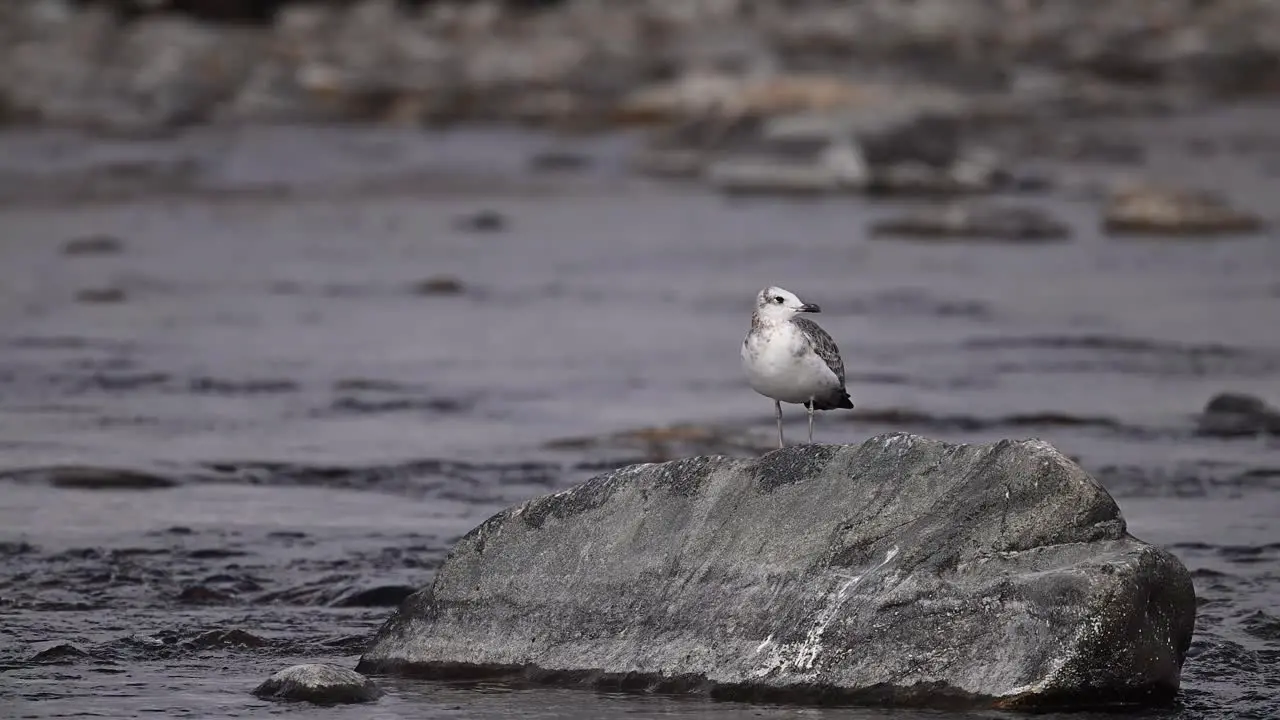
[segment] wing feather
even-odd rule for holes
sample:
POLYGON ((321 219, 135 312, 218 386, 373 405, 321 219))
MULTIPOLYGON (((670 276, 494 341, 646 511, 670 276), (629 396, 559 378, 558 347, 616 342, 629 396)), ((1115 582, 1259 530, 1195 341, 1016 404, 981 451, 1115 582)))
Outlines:
POLYGON ((790 320, 799 327, 808 339, 810 345, 816 354, 820 357, 836 376, 843 387, 845 383, 845 369, 836 344, 832 337, 816 323, 805 317, 794 317, 790 320))

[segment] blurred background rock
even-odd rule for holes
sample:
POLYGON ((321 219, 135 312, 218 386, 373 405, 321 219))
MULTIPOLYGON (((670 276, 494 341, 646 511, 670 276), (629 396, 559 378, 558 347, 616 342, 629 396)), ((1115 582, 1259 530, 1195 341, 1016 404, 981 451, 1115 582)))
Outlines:
POLYGON ((5 120, 152 132, 201 122, 358 120, 404 124, 493 119, 562 126, 592 126, 717 115, 738 118, 861 107, 927 103, 948 106, 981 97, 987 110, 1116 109, 1270 94, 1280 88, 1280 5, 1266 0, 1128 0, 1103 4, 1055 0, 562 0, 456 1, 406 0, 7 0, 0 9, 0 102, 5 120))
POLYGON ((933 196, 1045 186, 1006 157, 1099 152, 1112 161, 1134 148, 1111 139, 1074 149, 1062 147, 1062 119, 1163 115, 1270 96, 1280 89, 1280 5, 1266 0, 1131 0, 1102 4, 1057 0, 540 0, 292 0, 11 0, 0 7, 0 120, 11 125, 57 126, 130 137, 159 137, 193 125, 356 123, 404 128, 497 122, 570 133, 641 127, 650 131, 629 165, 639 175, 699 180, 728 192, 800 193, 863 192, 933 196))

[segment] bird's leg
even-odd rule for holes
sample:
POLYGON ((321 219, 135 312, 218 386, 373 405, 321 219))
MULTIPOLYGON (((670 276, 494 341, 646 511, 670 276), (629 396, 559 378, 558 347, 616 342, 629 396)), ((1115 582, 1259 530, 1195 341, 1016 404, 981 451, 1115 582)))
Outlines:
POLYGON ((785 447, 783 435, 783 419, 781 405, 780 401, 775 400, 775 412, 778 430, 779 446, 780 448, 785 447))
POLYGON ((808 418, 809 440, 809 444, 813 444, 814 407, 814 399, 811 397, 807 406, 808 418))

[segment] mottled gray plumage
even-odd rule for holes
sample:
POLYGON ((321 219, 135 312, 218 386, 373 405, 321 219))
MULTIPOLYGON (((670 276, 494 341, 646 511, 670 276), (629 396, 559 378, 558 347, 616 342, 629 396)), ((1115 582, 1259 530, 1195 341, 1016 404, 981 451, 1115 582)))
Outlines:
POLYGON ((815 322, 807 318, 796 316, 789 320, 799 327, 807 337, 812 350, 820 357, 836 376, 842 385, 845 383, 845 372, 842 359, 835 342, 832 337, 815 322))

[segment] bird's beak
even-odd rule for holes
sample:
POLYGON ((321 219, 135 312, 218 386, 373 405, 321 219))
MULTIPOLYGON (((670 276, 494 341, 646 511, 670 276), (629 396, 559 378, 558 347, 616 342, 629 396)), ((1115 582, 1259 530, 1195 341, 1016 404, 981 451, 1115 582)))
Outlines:
POLYGON ((821 312, 820 308, 817 304, 807 303, 801 306, 796 312, 811 313, 819 313, 821 312))

